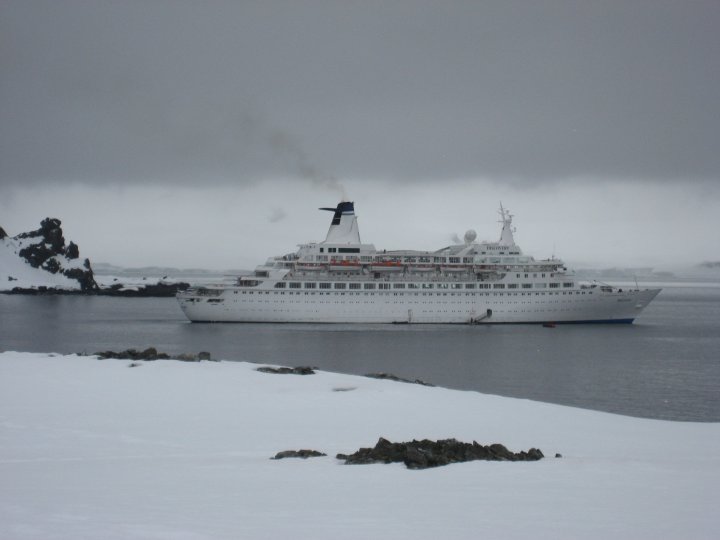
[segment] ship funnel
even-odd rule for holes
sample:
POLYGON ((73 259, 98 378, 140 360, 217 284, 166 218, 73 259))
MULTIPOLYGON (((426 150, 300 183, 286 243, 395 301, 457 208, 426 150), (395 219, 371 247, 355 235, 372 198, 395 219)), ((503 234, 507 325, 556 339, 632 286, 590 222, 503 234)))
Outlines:
POLYGON ((361 244, 358 230, 357 219, 354 212, 354 202, 340 202, 336 208, 319 208, 323 210, 334 212, 333 218, 324 243, 361 244))

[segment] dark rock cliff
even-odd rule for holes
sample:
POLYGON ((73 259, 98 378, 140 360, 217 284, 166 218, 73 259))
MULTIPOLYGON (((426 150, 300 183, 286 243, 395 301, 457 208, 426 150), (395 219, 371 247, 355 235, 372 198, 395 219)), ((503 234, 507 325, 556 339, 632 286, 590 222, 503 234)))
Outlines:
POLYGON ((77 280, 83 292, 97 291, 98 286, 95 280, 89 259, 84 260, 81 268, 69 262, 79 258, 79 247, 72 241, 66 246, 60 220, 48 217, 41 222, 39 229, 17 235, 15 239, 24 241, 18 255, 35 268, 39 268, 53 274, 60 273, 70 279, 77 280))

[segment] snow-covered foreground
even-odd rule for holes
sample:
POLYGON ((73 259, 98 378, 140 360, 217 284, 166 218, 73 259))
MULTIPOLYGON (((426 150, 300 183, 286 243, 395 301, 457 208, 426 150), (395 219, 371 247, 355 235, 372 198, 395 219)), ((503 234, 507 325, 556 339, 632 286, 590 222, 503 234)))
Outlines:
POLYGON ((720 531, 720 425, 645 420, 528 401, 322 372, 308 376, 262 374, 248 363, 156 361, 129 369, 129 361, 10 352, 0 354, 0 539, 75 539, 412 538, 654 538, 718 538, 720 531), (345 465, 332 456, 374 445, 380 435, 396 442, 418 438, 453 438, 485 444, 500 442, 515 452, 538 446, 548 457, 538 462, 472 462, 425 470, 408 470, 402 465, 345 465), (326 451, 328 458, 269 460, 279 450, 302 448, 326 451))

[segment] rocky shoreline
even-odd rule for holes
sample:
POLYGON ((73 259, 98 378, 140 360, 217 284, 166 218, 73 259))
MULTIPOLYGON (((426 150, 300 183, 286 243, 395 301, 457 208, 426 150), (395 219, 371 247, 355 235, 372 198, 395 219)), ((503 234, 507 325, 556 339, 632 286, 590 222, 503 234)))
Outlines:
MULTIPOLYGON (((128 349, 121 351, 115 351, 109 350, 96 352, 92 356, 97 356, 100 360, 111 359, 118 359, 138 361, 175 360, 188 362, 213 361, 220 361, 218 360, 213 360, 210 352, 202 351, 196 354, 189 353, 171 354, 160 352, 154 347, 149 347, 141 351, 134 349, 128 349)), ((80 355, 87 356, 86 354, 77 353, 80 355)))
POLYGON ((125 286, 121 284, 116 284, 109 287, 100 287, 96 289, 88 290, 72 290, 41 286, 30 288, 24 288, 18 287, 8 290, 0 290, 0 294, 15 295, 30 295, 39 296, 62 295, 97 296, 128 297, 174 297, 179 291, 183 291, 190 287, 190 284, 185 282, 171 283, 165 283, 159 282, 155 284, 151 284, 130 288, 124 288, 125 286))

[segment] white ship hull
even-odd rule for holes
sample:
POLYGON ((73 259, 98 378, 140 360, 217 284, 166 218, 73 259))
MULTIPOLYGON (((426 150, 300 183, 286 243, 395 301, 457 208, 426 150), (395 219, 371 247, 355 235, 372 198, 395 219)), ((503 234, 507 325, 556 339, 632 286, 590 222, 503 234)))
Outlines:
POLYGON ((207 297, 185 293, 178 297, 181 308, 192 322, 283 322, 306 323, 471 323, 486 324, 509 323, 569 323, 574 322, 631 323, 660 290, 654 289, 605 292, 597 290, 515 293, 449 292, 445 293, 399 292, 295 292, 270 290, 250 292, 226 287, 219 296, 207 297))

